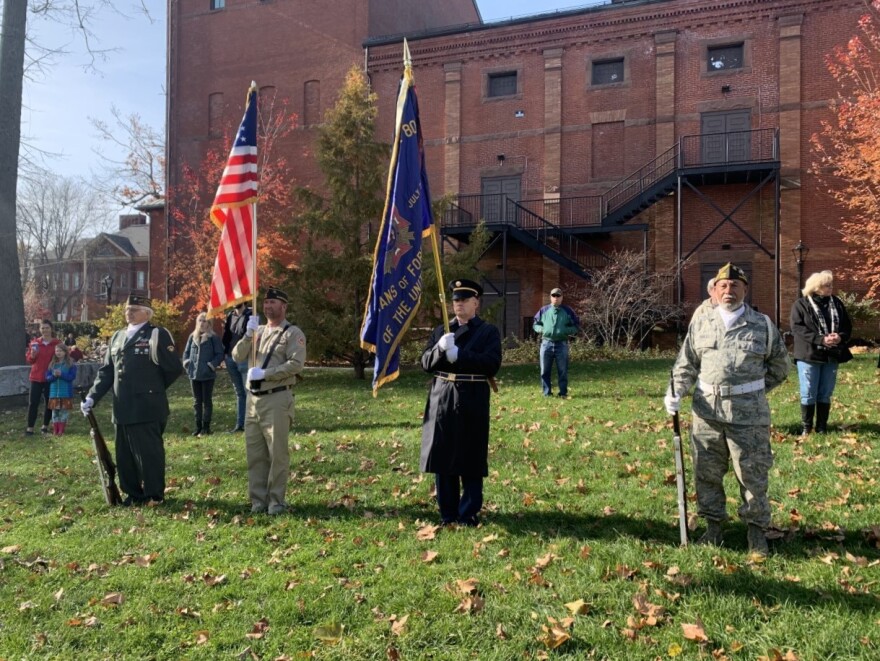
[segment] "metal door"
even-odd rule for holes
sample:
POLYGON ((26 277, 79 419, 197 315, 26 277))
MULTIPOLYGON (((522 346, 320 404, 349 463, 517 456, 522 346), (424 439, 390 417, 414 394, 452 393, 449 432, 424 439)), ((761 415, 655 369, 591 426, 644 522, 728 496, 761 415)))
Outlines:
POLYGON ((487 224, 513 222, 514 218, 507 218, 507 199, 519 202, 521 198, 521 177, 491 177, 483 178, 481 182, 481 217, 487 224))
POLYGON ((748 161, 750 157, 751 127, 750 110, 737 110, 731 111, 705 113, 701 115, 702 163, 719 163, 748 161))

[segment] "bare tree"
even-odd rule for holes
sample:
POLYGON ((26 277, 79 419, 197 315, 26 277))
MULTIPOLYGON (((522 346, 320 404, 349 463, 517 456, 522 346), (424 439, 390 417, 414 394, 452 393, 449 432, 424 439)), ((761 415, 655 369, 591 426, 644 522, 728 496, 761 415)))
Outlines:
POLYGON ((87 230, 100 227, 100 216, 97 211, 94 195, 84 184, 76 180, 46 173, 42 180, 23 180, 18 199, 18 235, 19 255, 27 269, 22 269, 22 285, 25 290, 40 292, 51 301, 50 308, 55 312, 64 307, 71 297, 79 294, 79 289, 86 284, 82 281, 79 288, 68 288, 63 290, 57 287, 58 273, 77 251, 83 249, 81 242, 87 230))
MULTIPOLYGON (((16 195, 21 149, 21 120, 22 86, 25 73, 26 42, 32 54, 28 62, 28 71, 47 63, 48 53, 27 42, 27 20, 28 0, 3 0, 2 35, 0 39, 0 164, 0 280, 4 285, 0 290, 0 307, 7 315, 5 330, 11 338, 24 338, 24 304, 20 278, 16 224, 16 195)), ((90 25, 101 10, 117 11, 112 0, 32 0, 31 10, 34 14, 65 22, 79 35, 92 59, 91 65, 107 53, 96 48, 96 41, 90 25)), ((21 361, 21 346, 14 341, 0 343, 0 366, 16 365, 21 361)), ((148 15, 145 4, 140 0, 136 8, 148 15)), ((63 52, 60 48, 55 50, 56 55, 63 52)))
POLYGON ((635 348, 641 346, 657 325, 672 323, 682 318, 684 311, 682 305, 675 303, 673 293, 675 279, 679 274, 680 266, 676 265, 661 271, 646 271, 643 254, 633 252, 619 251, 612 254, 613 261, 607 266, 595 272, 591 281, 576 288, 574 294, 570 299, 575 301, 573 307, 580 318, 582 330, 590 337, 605 345, 635 348))
POLYGON ((143 121, 136 112, 125 117, 115 106, 110 109, 114 119, 112 124, 90 117, 100 139, 125 154, 123 158, 112 158, 106 150, 95 150, 102 164, 102 171, 96 175, 96 187, 103 193, 122 206, 133 206, 147 200, 163 198, 165 177, 165 141, 164 134, 143 121))

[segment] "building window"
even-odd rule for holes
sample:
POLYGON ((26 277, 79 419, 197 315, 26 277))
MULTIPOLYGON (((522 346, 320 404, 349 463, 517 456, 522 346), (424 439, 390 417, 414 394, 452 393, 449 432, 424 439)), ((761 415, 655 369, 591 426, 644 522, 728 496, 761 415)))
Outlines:
POLYGON ((707 71, 717 71, 735 69, 740 69, 744 67, 744 43, 740 43, 718 46, 709 46, 707 52, 707 71))
POLYGON ((79 272, 75 272, 73 275, 73 290, 77 291, 80 287, 80 278, 81 274, 79 272))
POLYGON ((488 76, 488 81, 487 96, 491 98, 495 97, 510 96, 517 94, 518 75, 516 71, 507 71, 509 72, 491 73, 488 76))
POLYGON ((225 0, 210 0, 210 10, 217 10, 225 8, 225 0))
POLYGON ((222 137, 223 125, 223 116, 224 106, 222 93, 214 93, 209 95, 209 99, 208 128, 209 138, 218 138, 222 137))
POLYGON ((128 289, 128 275, 126 272, 122 272, 119 276, 119 289, 128 289))
POLYGON ((136 279, 137 283, 136 288, 138 290, 145 290, 145 272, 139 270, 136 275, 136 279))
POLYGON ((601 85, 619 83, 624 81, 624 57, 614 59, 592 62, 592 70, 591 85, 601 85))
POLYGON ((62 289, 67 292, 70 288, 70 274, 66 272, 62 274, 62 289))
POLYGON ((320 123, 320 82, 317 80, 310 80, 305 82, 304 87, 303 110, 303 123, 307 126, 320 123))

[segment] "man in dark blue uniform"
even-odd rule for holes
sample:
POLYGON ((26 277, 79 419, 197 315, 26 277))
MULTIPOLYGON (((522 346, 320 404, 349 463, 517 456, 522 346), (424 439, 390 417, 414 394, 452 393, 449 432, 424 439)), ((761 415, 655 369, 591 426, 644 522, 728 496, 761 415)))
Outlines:
POLYGON ((433 379, 424 414, 420 467, 421 471, 436 473, 436 493, 442 523, 476 526, 483 500, 482 481, 488 474, 488 456, 490 389, 502 361, 501 337, 497 327, 484 321, 477 316, 482 287, 474 281, 461 279, 450 282, 455 318, 450 324, 449 334, 442 325, 435 329, 421 359, 423 370, 433 373, 433 379))
POLYGON ((115 332, 109 343, 104 362, 88 395, 81 406, 85 416, 109 390, 113 390, 113 421, 116 426, 116 460, 121 490, 129 495, 122 504, 159 503, 164 499, 165 477, 165 456, 162 436, 168 419, 169 408, 166 390, 183 371, 182 362, 175 349, 173 338, 167 329, 150 324, 153 313, 150 299, 132 294, 126 302, 125 315, 129 327, 115 332))

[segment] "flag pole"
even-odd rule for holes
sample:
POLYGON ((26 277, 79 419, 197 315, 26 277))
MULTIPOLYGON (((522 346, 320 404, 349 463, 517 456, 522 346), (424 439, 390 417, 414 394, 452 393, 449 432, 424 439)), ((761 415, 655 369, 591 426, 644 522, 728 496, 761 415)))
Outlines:
MULTIPOLYGON (((258 237, 257 224, 257 201, 252 202, 252 244, 251 267, 252 297, 252 314, 257 313, 258 282, 257 277, 257 241, 258 237)), ((252 361, 253 366, 257 367, 257 339, 255 334, 251 349, 252 361)), ((252 80, 250 92, 257 89, 257 84, 252 80)), ((257 132, 257 141, 259 132, 259 114, 256 128, 257 132)), ((258 95, 254 95, 254 102, 258 103, 258 95)), ((259 160, 258 162, 258 177, 259 175, 259 160)))
MULTIPOLYGON (((435 269, 439 295, 440 304, 445 332, 450 333, 450 324, 449 317, 445 295, 445 289, 442 271, 438 241, 437 237, 436 222, 431 227, 430 232, 435 269)), ((403 43, 404 51, 404 75, 408 85, 413 85, 412 60, 407 40, 405 38, 403 43)))

